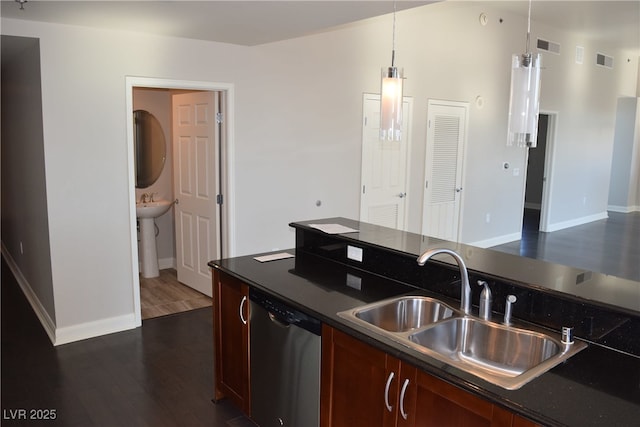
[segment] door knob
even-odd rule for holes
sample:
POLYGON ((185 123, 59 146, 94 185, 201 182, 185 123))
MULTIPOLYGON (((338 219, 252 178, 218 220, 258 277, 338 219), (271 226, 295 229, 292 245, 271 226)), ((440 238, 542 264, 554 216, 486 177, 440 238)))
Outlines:
POLYGON ((461 187, 459 187, 455 189, 455 192, 459 193, 460 192, 464 189, 461 187))
POLYGON ((406 197, 406 192, 402 192, 404 193, 399 193, 398 196, 399 198, 403 198, 406 197))

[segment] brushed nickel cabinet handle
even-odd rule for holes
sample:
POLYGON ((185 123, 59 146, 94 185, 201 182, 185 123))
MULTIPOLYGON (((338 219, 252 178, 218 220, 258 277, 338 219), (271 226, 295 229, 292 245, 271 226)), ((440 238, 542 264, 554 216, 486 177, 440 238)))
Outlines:
POLYGON ((404 383, 401 391, 400 400, 400 404, 399 402, 401 415, 405 421, 408 419, 408 414, 405 412, 404 407, 404 399, 408 385, 409 385, 409 379, 407 378, 404 383))
POLYGON ((384 396, 386 409, 390 412, 392 412, 393 408, 389 403, 389 391, 391 383, 394 377, 394 372, 390 372, 390 373, 387 380, 385 388, 385 394, 384 396))
POLYGON ((244 308, 247 298, 248 297, 244 296, 243 297, 241 301, 239 309, 239 313, 240 319, 245 326, 247 323, 247 321, 244 316, 244 308))

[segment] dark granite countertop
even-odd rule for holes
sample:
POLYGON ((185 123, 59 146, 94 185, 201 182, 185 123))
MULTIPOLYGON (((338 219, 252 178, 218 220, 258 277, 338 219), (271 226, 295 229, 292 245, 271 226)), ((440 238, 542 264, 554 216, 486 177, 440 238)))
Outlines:
MULTIPOLYGON (((253 255, 212 261, 209 265, 234 276, 333 327, 337 328, 429 373, 459 387, 543 425, 558 426, 625 426, 636 425, 640 419, 640 357, 592 343, 584 350, 517 390, 507 390, 493 385, 478 378, 360 327, 337 316, 338 312, 390 297, 408 293, 430 295, 457 305, 456 299, 428 289, 418 288, 404 281, 396 280, 301 250, 292 249, 288 251, 296 257, 262 263, 255 260, 253 255)), ((361 228, 360 232, 339 238, 362 243, 361 237, 383 248, 411 254, 433 246, 462 250, 459 244, 431 239, 428 244, 420 243, 413 250, 406 245, 412 239, 401 241, 398 234, 416 236, 409 233, 387 233, 384 229, 376 236, 363 236, 363 224, 353 221, 344 224, 361 228)), ((499 252, 475 249, 476 256, 471 257, 468 268, 480 269, 494 264, 493 254, 500 258, 499 252)), ((524 262, 537 277, 544 277, 546 265, 524 262)), ((504 268, 509 269, 514 266, 501 267, 496 264, 490 274, 498 274, 495 269, 504 268)), ((640 340, 635 330, 631 330, 633 340, 640 340)), ((306 223, 296 223, 295 227, 307 228, 306 223)), ((623 311, 634 311, 624 306, 623 311)), ((562 268, 551 265, 552 270, 562 268)))
POLYGON ((328 224, 337 223, 358 230, 358 232, 341 234, 341 238, 346 241, 380 247, 386 250, 416 257, 429 248, 440 247, 453 250, 463 255, 467 268, 543 289, 549 292, 561 294, 640 315, 640 282, 630 280, 600 273, 514 255, 492 250, 397 230, 344 218, 328 218, 319 220, 303 221, 292 223, 293 227, 310 229, 310 224, 328 224))

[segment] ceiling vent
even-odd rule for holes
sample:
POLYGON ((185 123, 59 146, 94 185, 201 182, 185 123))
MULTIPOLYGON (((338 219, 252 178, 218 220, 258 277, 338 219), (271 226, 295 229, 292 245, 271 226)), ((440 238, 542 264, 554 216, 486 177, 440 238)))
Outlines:
POLYGON ((537 41, 537 46, 538 50, 546 51, 551 53, 560 54, 560 44, 555 42, 550 41, 538 38, 537 41))
POLYGON ((597 52, 596 59, 596 64, 608 68, 613 68, 613 57, 608 56, 604 54, 598 53, 597 52))

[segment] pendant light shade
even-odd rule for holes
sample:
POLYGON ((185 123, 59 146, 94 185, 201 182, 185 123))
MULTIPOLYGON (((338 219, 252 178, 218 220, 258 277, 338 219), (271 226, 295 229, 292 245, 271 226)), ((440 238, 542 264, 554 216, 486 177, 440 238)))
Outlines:
POLYGON ((536 148, 537 140, 539 105, 541 54, 526 53, 521 55, 515 54, 512 58, 511 87, 510 94, 509 121, 509 133, 507 145, 511 146, 515 144, 520 147, 536 148))
POLYGON ((512 64, 510 98, 508 133, 507 146, 517 144, 517 146, 535 148, 537 144, 537 138, 539 106, 541 55, 531 53, 530 48, 531 24, 531 10, 532 0, 529 0, 526 43, 526 52, 520 55, 516 54, 512 56, 512 64))
POLYGON ((383 67, 381 73, 380 118, 380 126, 379 139, 390 141, 401 141, 402 137, 402 115, 403 93, 403 69, 398 69, 395 65, 395 44, 396 22, 396 2, 394 0, 393 7, 393 31, 391 63, 391 67, 383 67))
POLYGON ((401 131, 402 127, 403 80, 403 70, 393 67, 383 67, 381 74, 381 103, 380 126, 380 140, 400 141, 402 137, 401 131))

